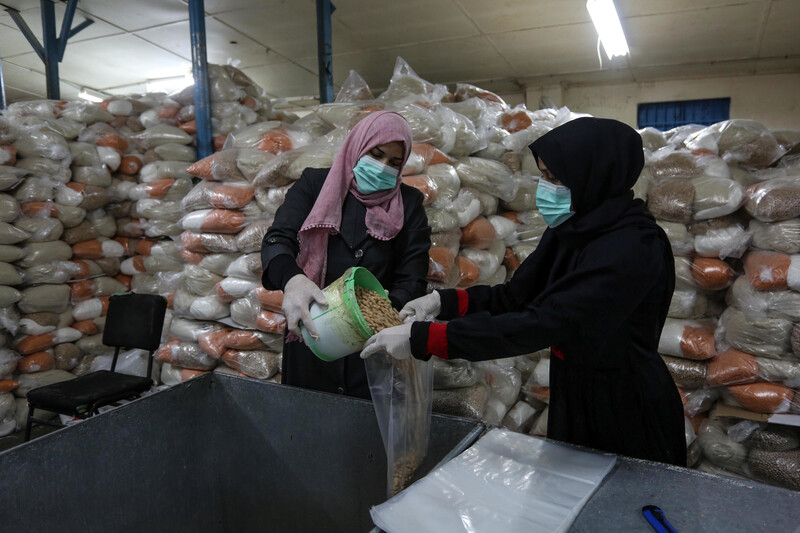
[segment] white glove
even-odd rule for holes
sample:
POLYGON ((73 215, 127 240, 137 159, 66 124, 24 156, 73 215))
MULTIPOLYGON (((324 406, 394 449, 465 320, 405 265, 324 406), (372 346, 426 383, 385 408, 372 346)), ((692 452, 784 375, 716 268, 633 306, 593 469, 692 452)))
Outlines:
POLYGON ((282 306, 282 310, 286 318, 288 330, 299 337, 303 337, 299 328, 299 321, 303 324, 314 339, 318 339, 318 333, 314 325, 310 312, 310 304, 315 301, 320 305, 327 306, 327 298, 320 288, 303 274, 297 274, 288 281, 284 289, 284 296, 282 306))
POLYGON ((375 353, 385 353, 396 359, 406 359, 412 356, 411 352, 410 337, 412 324, 410 322, 400 325, 384 329, 375 335, 368 339, 361 353, 361 358, 364 359, 375 353))
POLYGON ((420 321, 429 321, 438 316, 441 310, 441 299, 437 290, 431 293, 408 302, 402 309, 399 314, 401 319, 405 322, 420 321))

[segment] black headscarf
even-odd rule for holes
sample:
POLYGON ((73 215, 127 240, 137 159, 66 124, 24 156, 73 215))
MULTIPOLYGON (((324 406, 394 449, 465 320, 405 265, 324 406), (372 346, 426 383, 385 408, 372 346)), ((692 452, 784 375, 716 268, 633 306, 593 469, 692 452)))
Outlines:
POLYGON ((593 210, 606 200, 620 196, 628 192, 638 179, 644 165, 644 160, 641 136, 629 126, 616 120, 586 117, 568 122, 547 133, 529 146, 535 157, 539 157, 553 174, 569 188, 572 194, 573 208, 579 218, 593 210))
POLYGON ((538 259, 549 273, 546 279, 537 280, 543 289, 536 301, 541 301, 549 296, 550 292, 560 290, 555 282, 570 270, 579 249, 600 235, 626 227, 636 227, 640 235, 647 235, 662 241, 667 282, 661 320, 663 324, 674 287, 674 264, 670 244, 665 233, 646 210, 643 200, 634 199, 631 188, 638 179, 644 164, 644 158, 641 137, 634 129, 616 120, 586 117, 571 121, 550 131, 529 146, 535 158, 540 158, 554 176, 570 189, 575 215, 555 228, 549 228, 542 237, 538 259))
POLYGON ((540 158, 554 176, 570 189, 575 215, 553 230, 563 245, 579 245, 602 233, 624 225, 633 224, 658 231, 653 218, 646 213, 642 201, 633 199, 632 187, 638 179, 644 165, 644 159, 641 136, 629 126, 616 120, 585 117, 568 122, 550 131, 529 146, 535 158, 540 158))

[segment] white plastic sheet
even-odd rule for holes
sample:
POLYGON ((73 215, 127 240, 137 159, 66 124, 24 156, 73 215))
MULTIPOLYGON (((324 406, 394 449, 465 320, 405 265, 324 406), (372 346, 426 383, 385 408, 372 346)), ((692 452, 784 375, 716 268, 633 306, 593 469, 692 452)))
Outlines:
POLYGON ((462 454, 439 468, 390 500, 372 509, 371 515, 375 525, 390 533, 513 532, 559 532, 567 530, 577 515, 615 463, 616 456, 579 451, 571 447, 501 429, 493 429, 462 454))

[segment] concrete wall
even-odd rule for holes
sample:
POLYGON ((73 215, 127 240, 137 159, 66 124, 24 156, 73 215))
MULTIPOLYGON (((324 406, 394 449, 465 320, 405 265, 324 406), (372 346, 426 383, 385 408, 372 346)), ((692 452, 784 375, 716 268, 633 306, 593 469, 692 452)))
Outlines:
POLYGON ((594 116, 617 119, 636 127, 637 105, 641 103, 727 97, 731 98, 730 118, 745 118, 757 120, 772 129, 800 129, 800 73, 769 75, 678 80, 602 85, 576 85, 556 84, 540 87, 526 87, 525 101, 529 109, 537 109, 543 96, 551 99, 557 106, 566 105, 573 111, 588 113, 594 116))

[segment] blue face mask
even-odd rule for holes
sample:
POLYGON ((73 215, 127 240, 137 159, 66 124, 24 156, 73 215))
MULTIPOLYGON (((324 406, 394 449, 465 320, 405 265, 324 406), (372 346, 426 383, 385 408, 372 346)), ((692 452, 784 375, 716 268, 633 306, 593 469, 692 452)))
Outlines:
POLYGON ((554 228, 558 226, 576 213, 571 210, 571 191, 565 186, 557 186, 540 178, 538 185, 536 195, 536 204, 539 211, 550 228, 554 228))
POLYGON ((365 154, 358 162, 353 170, 358 191, 362 194, 369 194, 380 191, 394 188, 397 182, 397 177, 399 173, 398 169, 386 165, 365 154))

